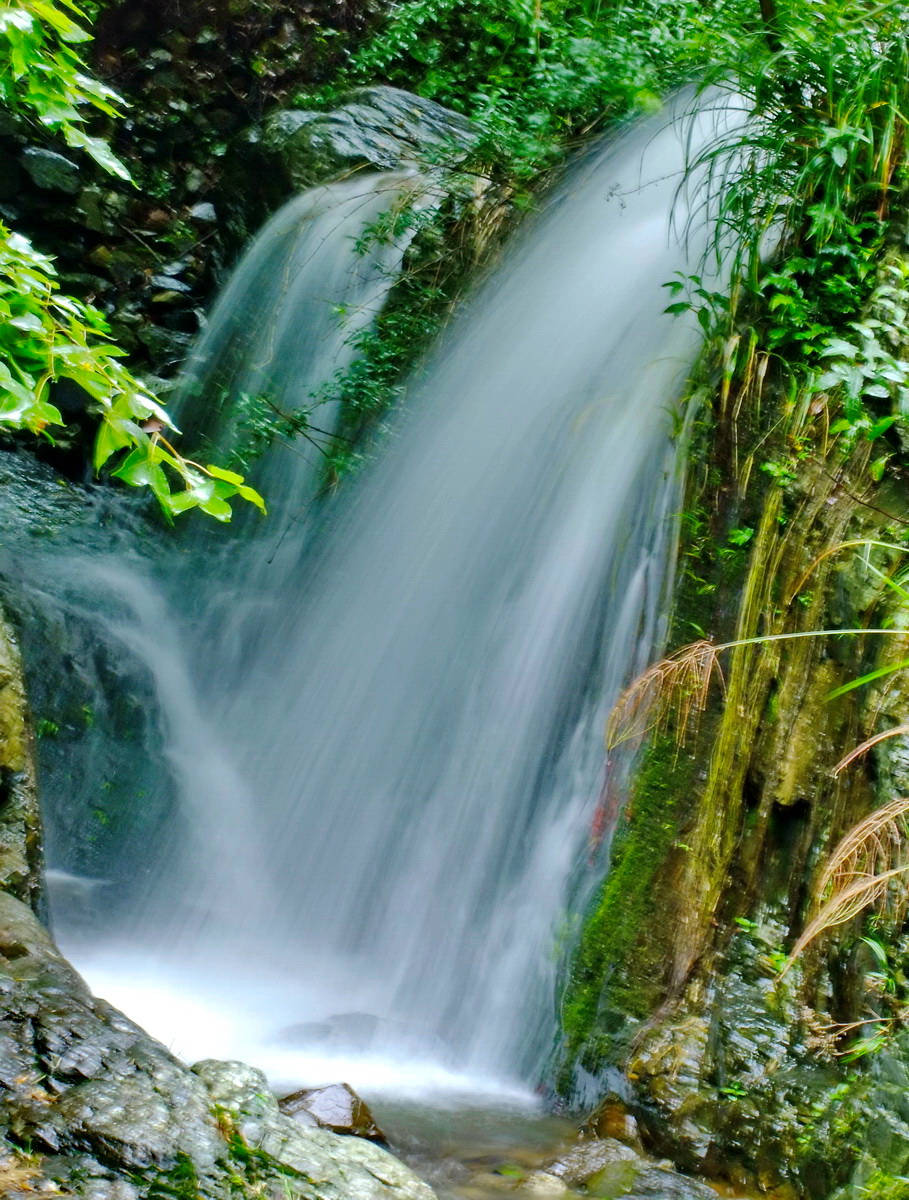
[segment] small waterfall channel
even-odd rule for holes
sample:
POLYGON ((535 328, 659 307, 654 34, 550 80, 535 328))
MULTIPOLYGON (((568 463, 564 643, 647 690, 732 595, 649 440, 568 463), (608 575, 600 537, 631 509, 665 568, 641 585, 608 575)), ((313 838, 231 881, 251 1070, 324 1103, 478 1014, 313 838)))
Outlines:
MULTIPOLYGON (((280 1086, 346 1079, 370 1093, 468 1092, 527 1098, 541 1077, 557 1031, 557 968, 576 913, 602 874, 603 721, 618 691, 661 645, 680 484, 672 413, 701 341, 694 315, 667 316, 665 282, 700 267, 709 234, 702 184, 683 180, 687 158, 715 137, 725 111, 641 121, 579 162, 445 333, 370 466, 312 519, 298 519, 316 488, 314 460, 272 449, 259 479, 275 510, 259 527, 244 519, 240 537, 188 539, 156 556, 59 557, 35 582, 36 593, 65 595, 70 610, 101 624, 155 698, 158 772, 167 776, 178 816, 151 834, 87 919, 63 898, 54 913, 65 944, 93 987, 186 1056, 247 1058, 280 1086)), ((282 411, 299 406, 350 359, 350 330, 373 319, 406 246, 401 239, 362 253, 363 231, 421 185, 413 176, 353 179, 297 198, 265 228, 230 282, 190 363, 182 390, 181 422, 190 433, 228 440, 244 397, 267 393, 282 411)), ((51 830, 59 869, 85 873, 51 830)), ((325 410, 315 423, 330 432, 337 415, 325 410)), ((91 796, 78 794, 67 803, 91 808, 91 796)))

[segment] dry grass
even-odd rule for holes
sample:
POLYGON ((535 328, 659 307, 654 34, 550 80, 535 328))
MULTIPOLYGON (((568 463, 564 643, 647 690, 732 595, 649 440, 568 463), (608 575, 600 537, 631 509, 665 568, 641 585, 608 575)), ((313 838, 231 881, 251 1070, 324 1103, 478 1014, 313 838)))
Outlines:
POLYGON ((890 738, 909 734, 909 724, 903 724, 873 736, 856 747, 837 764, 833 772, 834 776, 838 776, 843 770, 873 747, 890 738))
POLYGON ((704 639, 688 644, 653 665, 638 677, 620 694, 607 721, 605 739, 608 752, 628 740, 640 739, 673 723, 678 743, 682 744, 696 716, 705 710, 713 677, 726 687, 718 657, 726 650, 807 638, 878 635, 906 637, 905 630, 852 628, 812 630, 751 637, 720 644, 704 639))
POLYGON ((717 655, 722 648, 705 639, 685 646, 652 666, 629 685, 620 696, 610 714, 606 729, 606 745, 609 752, 626 741, 641 739, 649 733, 673 723, 681 743, 695 715, 704 712, 712 679, 716 673, 722 684, 723 678, 717 655))
POLYGON ((901 879, 909 869, 907 854, 909 847, 909 799, 897 799, 872 813, 847 833, 830 856, 815 889, 815 914, 796 943, 780 974, 784 976, 809 944, 826 931, 844 923, 870 907, 886 903, 889 914, 898 920, 909 905, 909 894, 901 879))

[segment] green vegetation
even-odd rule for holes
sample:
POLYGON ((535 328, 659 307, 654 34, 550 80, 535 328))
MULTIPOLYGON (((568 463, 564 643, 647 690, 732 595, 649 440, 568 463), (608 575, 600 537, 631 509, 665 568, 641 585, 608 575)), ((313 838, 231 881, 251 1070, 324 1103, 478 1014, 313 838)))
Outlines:
POLYGON ((405 87, 469 116, 484 134, 475 153, 476 162, 513 183, 530 180, 559 158, 570 142, 600 130, 617 117, 658 107, 666 91, 704 67, 701 25, 715 22, 732 29, 740 22, 760 23, 754 5, 737 0, 718 0, 705 4, 682 0, 618 3, 511 0, 493 8, 479 0, 411 0, 395 7, 383 28, 354 58, 346 78, 353 82, 382 81, 405 87))
MULTIPOLYGON (((721 136, 702 158, 720 202, 721 219, 715 246, 735 245, 732 298, 706 296, 695 284, 674 308, 696 307, 713 340, 713 356, 722 377, 722 401, 756 405, 769 383, 787 395, 793 439, 808 416, 847 452, 859 437, 882 446, 871 466, 871 477, 879 480, 889 459, 900 452, 893 428, 909 409, 909 368, 904 361, 909 268, 900 253, 906 217, 909 24, 904 4, 858 6, 838 0, 770 4, 764 29, 705 29, 705 38, 717 42, 711 81, 735 87, 755 116, 748 124, 721 136)), ((799 458, 795 444, 783 461, 766 464, 787 482, 798 476, 799 458)))
MULTIPOLYGON (((735 245, 731 297, 705 289, 698 276, 666 282, 675 295, 669 311, 695 308, 707 334, 706 374, 719 374, 722 413, 758 408, 770 390, 788 395, 789 441, 761 465, 783 487, 797 479, 808 448, 803 427, 808 418, 846 452, 859 437, 877 444, 868 470, 875 481, 900 454, 896 427, 909 407, 909 372, 902 354, 909 301, 909 270, 899 255, 906 205, 907 18, 902 4, 860 7, 838 0, 758 5, 757 0, 618 4, 509 3, 494 11, 474 0, 411 0, 396 7, 330 86, 298 98, 304 104, 327 107, 353 84, 384 82, 408 88, 467 115, 481 133, 462 169, 465 178, 491 180, 506 207, 526 207, 539 178, 583 138, 631 113, 651 110, 675 85, 698 78, 741 95, 756 115, 748 125, 731 127, 703 156, 713 187, 722 197, 716 247, 735 245)), ((383 318, 375 334, 358 335, 359 361, 334 389, 350 407, 352 429, 358 412, 380 413, 397 394, 399 377, 440 324, 466 273, 449 273, 444 284, 417 269, 399 290, 393 317, 383 318)), ((451 245, 458 240, 452 219, 436 223, 451 245)))
MULTIPOLYGON (((834 453, 835 470, 864 443, 875 442, 867 470, 872 484, 904 460, 898 429, 909 406, 906 323, 909 270, 902 254, 907 205, 907 132, 904 115, 909 108, 909 22, 903 5, 859 6, 827 0, 812 4, 785 0, 762 6, 764 20, 733 29, 722 21, 702 25, 698 35, 704 62, 713 64, 706 84, 736 90, 754 116, 721 134, 694 166, 705 166, 722 215, 712 252, 733 246, 731 295, 713 293, 697 275, 666 283, 675 297, 668 311, 695 310, 708 338, 698 384, 702 396, 704 377, 716 381, 714 414, 720 439, 750 434, 756 413, 763 413, 755 441, 768 457, 763 466, 786 496, 806 478, 806 466, 834 453)), ((689 714, 703 709, 714 667, 713 644, 705 639, 659 663, 627 694, 618 724, 637 736, 669 716, 681 732, 689 714), (667 685, 666 669, 681 676, 679 690, 667 685)), ((702 929, 712 917, 736 838, 739 798, 731 809, 734 743, 716 745, 689 868, 703 889, 702 929)), ((817 630, 787 631, 776 591, 770 585, 744 605, 735 644, 818 636, 817 630)), ((761 671, 768 685, 774 666, 750 668, 748 722, 763 693, 754 673, 761 671)), ((756 456, 753 450, 738 462, 743 492, 756 456)), ((828 694, 830 699, 879 676, 875 670, 828 694)), ((729 697, 729 709, 745 711, 737 694, 729 697)), ((741 690, 745 659, 731 685, 741 690)))
MULTIPOLYGON (((66 379, 82 389, 100 420, 94 453, 94 469, 112 468, 111 474, 129 484, 149 488, 168 517, 196 506, 222 522, 231 518, 230 500, 238 496, 264 509, 261 498, 236 474, 187 460, 161 435, 174 427, 167 414, 147 388, 119 361, 123 354, 111 341, 104 317, 96 308, 60 291, 52 259, 38 252, 28 239, 0 225, 0 429, 29 431, 50 438, 52 429, 65 423, 53 399, 53 384, 66 379)), ((121 102, 112 90, 90 78, 74 46, 90 40, 81 11, 68 0, 0 0, 0 108, 89 154, 104 171, 126 180, 130 176, 105 139, 87 133, 88 118, 94 113, 114 118, 121 102)))
POLYGON ((909 1200, 909 1177, 888 1175, 881 1171, 874 1171, 860 1191, 871 1200, 909 1200))
MULTIPOLYGON (((394 6, 374 34, 325 88, 297 95, 298 104, 329 109, 354 85, 384 83, 406 88, 471 118, 479 135, 467 156, 447 176, 452 195, 442 211, 417 214, 405 210, 397 219, 420 222, 403 277, 374 327, 355 335, 356 359, 315 402, 329 397, 342 401, 343 429, 326 465, 329 482, 360 457, 357 441, 402 393, 401 380, 442 325, 476 266, 478 243, 488 252, 489 232, 477 230, 478 211, 495 212, 493 238, 508 227, 510 215, 532 205, 542 178, 574 148, 623 117, 656 109, 670 89, 706 68, 702 23, 719 22, 723 27, 760 26, 760 14, 750 0, 712 0, 707 4, 685 1, 572 5, 513 0, 492 8, 476 0, 410 0, 394 6)), ((283 426, 266 416, 259 443, 306 424, 310 410, 286 416, 283 426)))

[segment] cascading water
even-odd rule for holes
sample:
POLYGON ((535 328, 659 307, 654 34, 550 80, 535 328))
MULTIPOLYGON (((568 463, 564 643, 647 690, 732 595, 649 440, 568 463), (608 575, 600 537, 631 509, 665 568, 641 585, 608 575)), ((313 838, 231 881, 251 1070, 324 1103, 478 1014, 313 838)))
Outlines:
MULTIPOLYGON (((173 630, 152 578, 106 563, 97 582, 118 596, 130 618, 117 636, 152 667, 191 850, 171 857, 125 922, 97 929, 75 957, 98 989, 188 1054, 246 1055, 283 1082, 318 1082, 321 1076, 398 1088, 418 1080, 523 1087, 538 1080, 555 1032, 555 938, 584 872, 603 776, 602 727, 610 702, 658 644, 678 487, 670 412, 700 342, 695 320, 665 316, 664 282, 699 265, 709 231, 698 186, 679 189, 688 153, 713 138, 724 114, 641 123, 581 163, 448 333, 378 461, 351 487, 307 548, 303 526, 294 529, 283 567, 268 576, 274 530, 244 540, 236 580, 225 583, 222 563, 194 560, 178 584, 198 623, 173 630), (115 940, 129 925, 129 951, 115 940)), ((250 326, 248 301, 235 314, 229 296, 276 271, 281 242, 262 235, 260 254, 229 289, 199 355, 226 354, 239 391, 264 387, 257 334, 235 361, 224 329, 250 326)), ((289 292, 281 301, 280 325, 289 331, 302 320, 289 292)), ((325 369, 313 366, 302 391, 319 385, 325 369)), ((326 287, 348 277, 333 268, 319 277, 326 287)))
POLYGON ((429 182, 412 172, 357 175, 337 183, 308 190, 285 205, 259 233, 231 277, 189 359, 172 406, 192 431, 222 453, 255 433, 256 421, 307 412, 310 428, 288 448, 288 439, 254 465, 256 481, 268 494, 270 508, 282 517, 299 512, 313 496, 323 457, 337 429, 337 402, 318 393, 354 358, 356 336, 373 321, 400 272, 403 256, 415 230, 412 223, 394 229, 395 211, 430 207, 438 198, 429 182))

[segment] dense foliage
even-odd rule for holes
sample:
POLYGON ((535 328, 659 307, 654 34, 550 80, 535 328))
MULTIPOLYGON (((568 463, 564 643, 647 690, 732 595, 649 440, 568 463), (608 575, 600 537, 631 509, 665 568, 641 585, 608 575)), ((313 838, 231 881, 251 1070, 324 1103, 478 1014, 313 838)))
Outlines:
POLYGON ((465 114, 479 125, 484 135, 477 149, 478 160, 516 181, 532 177, 563 154, 567 145, 605 127, 609 121, 633 111, 648 111, 658 107, 667 90, 703 72, 705 61, 701 25, 717 23, 727 27, 760 23, 753 5, 739 0, 676 0, 610 4, 513 1, 494 6, 475 0, 409 0, 394 7, 384 26, 355 57, 343 81, 368 82, 380 80, 409 89, 465 114))
MULTIPOLYGON (((909 368, 904 360, 909 306, 909 269, 904 258, 907 173, 907 104, 909 97, 909 11, 900 2, 869 7, 835 0, 783 0, 761 32, 711 30, 710 38, 721 43, 714 57, 722 64, 713 74, 732 83, 755 115, 744 130, 720 139, 706 156, 724 221, 718 237, 738 245, 731 300, 695 293, 694 302, 715 332, 726 388, 757 401, 766 378, 785 382, 796 423, 820 414, 847 450, 857 438, 886 439, 871 468, 876 479, 899 447, 894 426, 909 410, 909 368)), ((782 480, 791 477, 797 462, 783 468, 782 480)))
MULTIPOLYGON (((83 390, 101 419, 93 456, 96 470, 113 463, 115 476, 130 484, 149 487, 168 517, 196 506, 220 520, 230 520, 230 499, 238 495, 262 507, 262 499, 235 474, 187 461, 161 435, 173 425, 163 408, 119 360, 123 353, 109 340, 107 323, 95 307, 60 292, 52 259, 38 252, 28 240, 0 223, 0 427, 12 430, 25 429, 46 435, 63 421, 51 393, 55 381, 69 380, 83 390)), ((91 112, 115 117, 120 102, 114 91, 86 75, 85 66, 73 47, 91 38, 80 23, 83 14, 68 0, 1 0, 0 11, 0 105, 15 116, 62 138, 68 146, 86 151, 105 171, 127 180, 130 175, 103 138, 90 135, 85 125, 91 112)))

